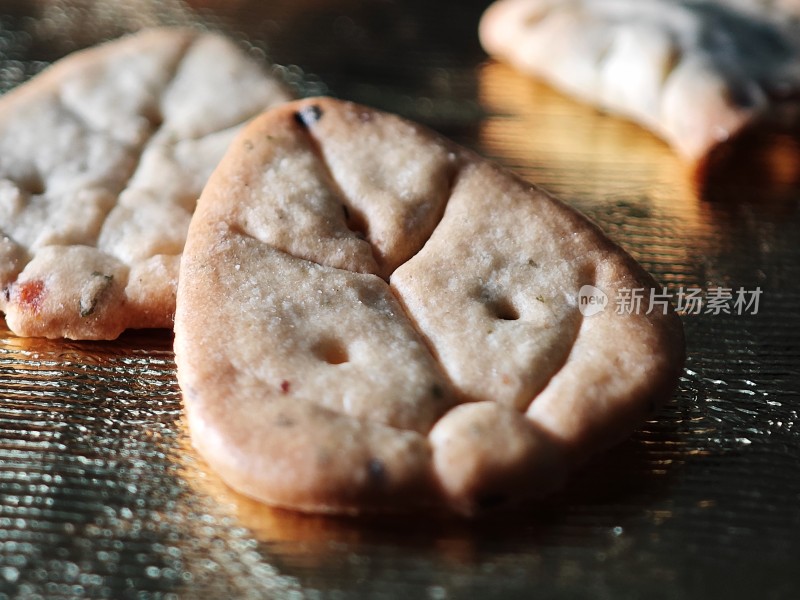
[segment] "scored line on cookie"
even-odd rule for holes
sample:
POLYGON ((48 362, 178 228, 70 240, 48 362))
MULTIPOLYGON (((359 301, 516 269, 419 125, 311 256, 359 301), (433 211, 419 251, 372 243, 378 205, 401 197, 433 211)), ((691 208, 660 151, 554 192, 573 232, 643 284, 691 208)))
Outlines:
MULTIPOLYGON (((324 117, 324 110, 317 104, 312 103, 304 106, 294 113, 294 120, 306 134, 314 154, 325 173, 334 194, 341 202, 348 228, 369 243, 373 256, 377 258, 375 247, 370 238, 370 228, 365 216, 354 208, 352 200, 346 194, 326 158, 319 141, 314 133, 314 128, 324 117), (353 226, 354 221, 358 224, 353 226)), ((453 391, 458 389, 447 372, 441 368, 441 361, 435 346, 408 309, 403 298, 391 284, 391 276, 396 269, 412 260, 424 247, 433 235, 443 218, 459 178, 463 164, 467 158, 453 148, 450 153, 454 159, 446 168, 448 173, 446 190, 443 196, 442 207, 435 224, 425 240, 406 260, 388 273, 384 272, 379 274, 388 285, 388 289, 403 311, 405 318, 423 342, 453 391)), ((487 304, 488 310, 495 313, 498 319, 511 321, 520 319, 520 315, 507 299, 497 299, 487 304)), ((317 263, 327 268, 337 268, 323 263, 317 263)), ((238 232, 247 235, 243 230, 237 228, 238 232)), ((368 113, 363 113, 365 118, 369 118, 368 113)), ((309 259, 295 256, 304 260, 309 259)), ((529 403, 534 400, 531 396, 529 403)))

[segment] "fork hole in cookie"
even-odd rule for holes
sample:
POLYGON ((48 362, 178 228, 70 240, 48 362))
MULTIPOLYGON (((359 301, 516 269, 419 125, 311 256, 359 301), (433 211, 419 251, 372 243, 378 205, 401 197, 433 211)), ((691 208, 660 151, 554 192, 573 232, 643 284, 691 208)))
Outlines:
POLYGON ((505 298, 501 298, 491 302, 489 305, 489 310, 497 319, 507 321, 514 321, 520 319, 520 313, 509 299, 505 298))
POLYGON ((44 194, 46 190, 46 186, 44 181, 40 174, 36 173, 32 173, 27 176, 18 182, 19 187, 30 195, 40 195, 44 194))
POLYGON ((314 353, 322 360, 331 365, 337 365, 345 363, 349 361, 349 356, 346 347, 339 340, 331 339, 327 339, 321 341, 314 346, 314 353))

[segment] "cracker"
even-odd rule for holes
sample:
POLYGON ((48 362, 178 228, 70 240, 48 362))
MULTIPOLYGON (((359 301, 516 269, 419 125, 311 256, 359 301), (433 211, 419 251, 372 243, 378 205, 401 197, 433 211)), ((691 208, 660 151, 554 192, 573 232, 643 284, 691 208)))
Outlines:
POLYGON ((316 512, 349 513, 435 507, 470 515, 495 505, 551 491, 578 464, 629 434, 674 388, 683 358, 682 327, 674 313, 581 315, 577 300, 582 285, 595 285, 610 294, 620 287, 654 288, 651 277, 582 216, 534 186, 425 129, 394 116, 346 102, 317 97, 279 107, 254 120, 235 141, 208 182, 191 223, 181 266, 175 329, 175 351, 193 445, 226 482, 244 494, 270 504, 316 512), (426 233, 408 236, 402 224, 417 223, 426 233), (352 214, 364 218, 353 228, 352 214))
POLYGON ((179 258, 196 201, 209 175, 244 122, 267 107, 289 100, 281 86, 232 42, 219 35, 178 29, 152 29, 66 57, 32 80, 0 98, 0 285, 3 289, 0 305, 10 329, 19 335, 84 339, 115 339, 125 328, 172 327, 179 258), (87 294, 91 297, 91 311, 86 308, 87 294))
POLYGON ((526 73, 539 77, 577 98, 636 121, 666 140, 678 153, 701 169, 715 148, 750 127, 794 127, 800 122, 800 21, 789 17, 791 4, 728 0, 698 2, 661 0, 499 0, 486 11, 480 24, 480 37, 486 52, 526 73))

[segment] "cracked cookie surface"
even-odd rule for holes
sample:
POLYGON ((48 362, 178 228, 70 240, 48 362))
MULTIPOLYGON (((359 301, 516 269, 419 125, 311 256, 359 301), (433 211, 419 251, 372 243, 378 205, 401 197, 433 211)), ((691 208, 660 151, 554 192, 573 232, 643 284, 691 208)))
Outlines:
POLYGON ((208 182, 192 221, 181 266, 175 329, 176 362, 193 445, 230 486, 269 504, 310 511, 348 513, 438 507, 469 515, 502 503, 551 491, 574 466, 629 434, 674 388, 683 358, 683 329, 674 313, 618 314, 612 310, 584 318, 578 308, 579 289, 588 283, 605 290, 655 287, 651 277, 585 218, 536 187, 415 124, 363 106, 318 97, 288 104, 257 117, 237 138, 208 182))
POLYGON ((244 122, 264 109, 290 99, 279 83, 228 39, 216 34, 166 28, 149 30, 71 55, 0 99, 0 286, 3 290, 0 305, 10 328, 17 335, 82 339, 114 339, 126 328, 172 327, 179 261, 194 206, 206 180, 244 122))

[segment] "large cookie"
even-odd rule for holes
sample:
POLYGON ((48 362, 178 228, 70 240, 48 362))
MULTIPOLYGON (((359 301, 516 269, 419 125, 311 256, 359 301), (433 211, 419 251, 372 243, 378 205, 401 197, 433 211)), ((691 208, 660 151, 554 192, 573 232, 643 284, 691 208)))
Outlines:
POLYGON ((591 284, 611 295, 621 288, 653 289, 654 282, 637 264, 580 214, 502 169, 410 122, 358 105, 322 98, 289 103, 257 118, 238 137, 208 182, 192 221, 181 266, 175 327, 178 373, 193 444, 225 481, 242 493, 271 504, 311 511, 352 513, 431 506, 472 514, 484 507, 551 490, 577 464, 629 434, 674 388, 683 358, 682 324, 673 313, 619 314, 612 308, 585 318, 579 309, 579 291, 591 284))
POLYGON ((796 0, 780 3, 750 0, 499 0, 486 11, 480 26, 481 43, 490 54, 508 62, 521 71, 538 76, 575 97, 637 121, 669 142, 680 154, 701 169, 717 147, 748 128, 761 127, 789 128, 800 125, 800 20, 790 18, 790 10, 796 11, 796 0))
POLYGON ((203 185, 243 123, 266 108, 289 99, 281 85, 232 43, 220 35, 173 29, 154 29, 71 55, 0 99, 0 290, 0 305, 9 326, 17 335, 111 340, 127 328, 172 327, 179 260, 191 216, 203 185))

